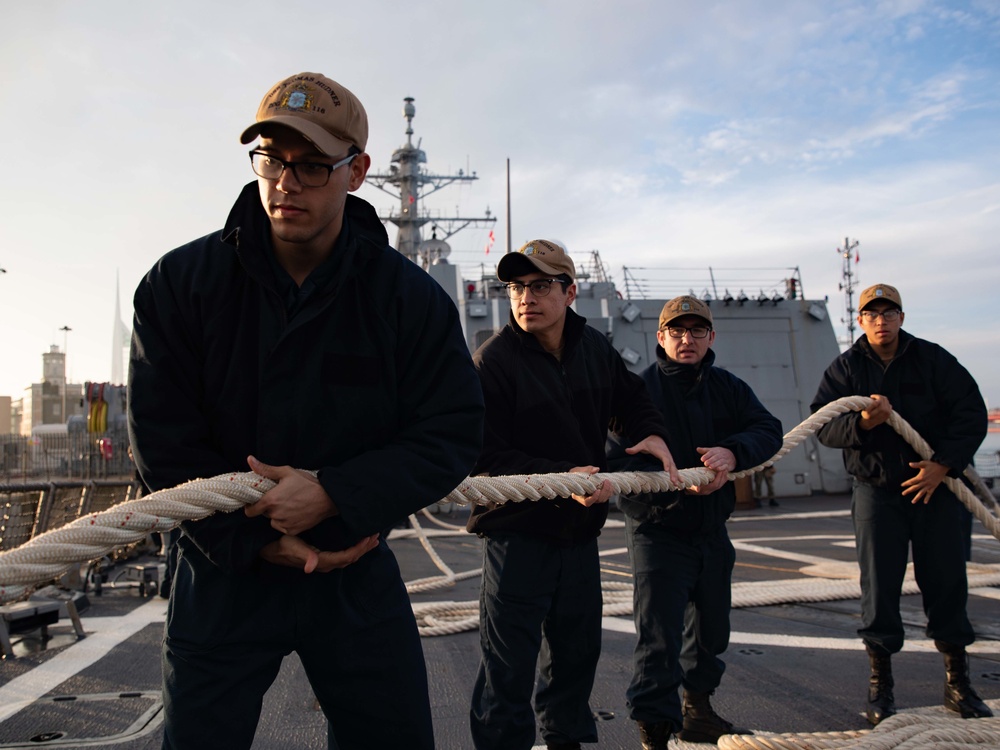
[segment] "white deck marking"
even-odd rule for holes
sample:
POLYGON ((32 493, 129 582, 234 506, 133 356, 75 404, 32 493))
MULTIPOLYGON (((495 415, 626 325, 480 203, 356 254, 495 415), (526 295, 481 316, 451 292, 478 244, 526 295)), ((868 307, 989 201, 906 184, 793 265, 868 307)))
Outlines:
POLYGON ((47 661, 0 687, 0 723, 50 691, 63 682, 104 657, 113 648, 149 624, 164 621, 167 607, 167 600, 155 597, 148 602, 124 616, 103 618, 82 618, 85 631, 91 633, 85 638, 78 641, 47 661))
MULTIPOLYGON (((737 646, 766 646, 825 650, 864 651, 863 642, 858 638, 843 638, 799 636, 780 634, 752 633, 733 631, 730 638, 730 650, 737 646)), ((603 617, 603 628, 610 631, 635 635, 634 622, 620 617, 603 617)), ((903 650, 910 652, 937 652, 932 640, 926 639, 906 640, 903 650)), ((986 654, 1000 654, 1000 642, 986 641, 973 643, 967 650, 971 653, 986 654)))
MULTIPOLYGON (((749 542, 752 541, 766 541, 777 540, 773 537, 767 540, 732 540, 733 546, 738 550, 760 554, 771 557, 799 562, 812 565, 828 564, 835 561, 828 557, 821 557, 761 546, 749 542)), ((782 541, 813 540, 838 540, 844 538, 841 536, 825 536, 789 537, 776 538, 782 541)))
POLYGON ((823 518, 850 517, 850 510, 839 510, 837 511, 826 511, 806 512, 800 513, 796 512, 769 514, 732 516, 728 519, 728 523, 734 523, 749 522, 765 520, 769 521, 776 520, 794 520, 823 518))

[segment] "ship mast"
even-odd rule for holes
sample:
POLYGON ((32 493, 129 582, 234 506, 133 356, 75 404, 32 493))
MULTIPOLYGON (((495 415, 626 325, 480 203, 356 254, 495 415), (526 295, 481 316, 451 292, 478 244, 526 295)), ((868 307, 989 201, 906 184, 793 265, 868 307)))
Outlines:
POLYGON ((366 181, 384 192, 399 198, 399 208, 379 212, 380 220, 398 226, 396 247, 399 252, 425 269, 435 262, 445 262, 450 249, 445 240, 469 225, 492 226, 496 220, 486 208, 484 217, 432 216, 428 210, 421 208, 421 199, 453 183, 471 182, 478 179, 474 171, 470 176, 459 169, 457 174, 449 175, 430 174, 422 165, 426 164, 426 153, 420 148, 421 140, 415 146, 412 141, 412 121, 415 115, 414 99, 407 96, 404 100, 403 115, 407 123, 405 144, 393 152, 389 172, 368 173, 366 181), (434 226, 432 240, 423 241, 422 227, 429 223, 434 226))
POLYGON ((844 247, 836 250, 842 255, 843 260, 842 281, 839 285, 839 290, 844 291, 846 298, 846 318, 841 321, 847 324, 848 336, 845 346, 850 347, 855 339, 855 312, 853 298, 856 282, 852 269, 852 254, 854 254, 855 263, 859 262, 859 255, 855 252, 859 244, 858 240, 851 241, 845 237, 844 247))

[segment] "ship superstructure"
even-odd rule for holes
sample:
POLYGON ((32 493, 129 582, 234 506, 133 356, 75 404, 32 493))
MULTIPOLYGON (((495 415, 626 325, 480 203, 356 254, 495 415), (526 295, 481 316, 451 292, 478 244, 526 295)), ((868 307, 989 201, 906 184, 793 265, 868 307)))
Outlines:
MULTIPOLYGON (((719 335, 715 344, 716 364, 745 380, 788 431, 810 415, 809 406, 824 370, 840 352, 825 300, 806 300, 799 269, 663 269, 623 267, 624 284, 617 286, 597 250, 585 254, 571 248, 578 266, 578 294, 573 308, 612 341, 632 371, 638 372, 656 361, 658 317, 664 303, 675 295, 692 294, 710 303, 719 335)), ((459 309, 468 346, 472 352, 509 321, 509 301, 497 278, 487 271, 472 279, 462 277, 460 266, 448 262, 449 247, 443 240, 468 225, 494 222, 488 211, 484 217, 435 217, 421 207, 422 198, 450 184, 477 179, 474 174, 436 175, 426 171, 426 153, 413 140, 414 99, 406 98, 403 112, 406 120, 406 144, 395 151, 389 171, 368 176, 368 182, 400 198, 399 208, 379 213, 383 221, 398 226, 398 250, 421 266, 445 288, 459 309), (443 235, 422 239, 422 228, 431 223, 443 235)), ((774 484, 778 497, 847 491, 850 481, 838 452, 824 447, 813 437, 779 461, 774 484)))
POLYGON ((447 260, 451 250, 445 240, 467 226, 492 226, 496 221, 488 207, 481 217, 446 216, 432 213, 420 205, 423 198, 452 184, 473 182, 478 179, 475 173, 467 174, 461 169, 455 174, 433 174, 424 167, 427 161, 426 154, 420 147, 421 141, 414 145, 412 122, 416 112, 413 97, 405 97, 403 113, 407 123, 405 144, 394 151, 388 171, 369 173, 365 181, 399 199, 399 208, 379 213, 384 222, 394 224, 398 229, 395 247, 401 253, 427 270, 433 265, 447 260), (432 224, 432 237, 424 241, 422 228, 428 224, 432 224))

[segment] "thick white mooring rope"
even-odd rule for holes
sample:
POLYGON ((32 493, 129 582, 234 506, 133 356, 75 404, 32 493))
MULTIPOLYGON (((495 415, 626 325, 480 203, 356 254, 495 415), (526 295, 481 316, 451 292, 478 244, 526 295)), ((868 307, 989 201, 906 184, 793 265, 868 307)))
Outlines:
MULTIPOLYGON (((142 540, 150 532, 167 531, 185 520, 197 520, 217 511, 230 512, 255 502, 275 484, 253 473, 236 473, 190 482, 121 504, 105 511, 80 518, 63 527, 37 536, 15 549, 0 552, 0 603, 25 596, 31 587, 59 576, 75 564, 97 559, 120 547, 142 540)), ((605 480, 609 480, 616 494, 671 491, 710 483, 715 473, 705 468, 680 469, 681 484, 674 486, 665 472, 624 472, 588 475, 576 473, 467 478, 441 501, 461 504, 534 500, 592 493, 605 480)), ((831 420, 843 414, 868 408, 872 399, 853 395, 828 404, 785 435, 781 450, 760 466, 731 474, 732 479, 742 478, 773 464, 831 420)), ((1000 540, 1000 521, 960 481, 946 477, 945 482, 992 534, 1000 540)), ((888 423, 924 458, 931 458, 930 446, 894 411, 888 423)))
MULTIPOLYGON (((721 750, 962 750, 1000 748, 1000 717, 967 720, 951 715, 943 716, 937 713, 904 712, 889 717, 870 730, 843 732, 737 735, 726 735, 719 739, 718 746, 721 750)), ((700 747, 681 742, 678 747, 700 747)), ((999 701, 989 701, 996 706, 1000 707, 999 701)))
MULTIPOLYGON (((218 511, 231 512, 258 501, 275 483, 251 473, 237 473, 188 483, 121 504, 36 537, 20 547, 0 553, 0 603, 25 596, 33 586, 59 576, 75 564, 99 558, 120 547, 142 540, 149 532, 170 530, 184 520, 197 520, 218 511)), ((1000 719, 967 720, 930 714, 900 713, 882 722, 874 730, 801 734, 726 735, 717 742, 725 750, 965 750, 1000 747, 1000 719)), ((561 497, 571 493, 590 494, 607 478, 617 494, 668 491, 709 483, 715 474, 706 468, 681 469, 681 486, 671 486, 667 473, 557 474, 532 476, 468 478, 440 503, 467 504, 561 497)), ((860 593, 857 581, 824 581, 774 585, 766 581, 733 585, 733 607, 791 602, 857 598, 860 593)), ((442 602, 413 605, 422 636, 439 635, 477 629, 478 625, 478 602, 442 602)), ((773 464, 831 420, 847 412, 865 410, 873 401, 856 395, 829 404, 786 434, 780 451, 758 467, 731 474, 730 479, 742 478, 773 464)), ((453 586, 456 581, 481 575, 481 569, 455 574, 436 553, 419 523, 411 517, 414 532, 443 575, 411 581, 406 587, 410 593, 453 586)), ((1000 520, 980 500, 959 481, 948 477, 944 481, 992 535, 1000 540, 1000 520)), ((604 581, 604 616, 627 615, 632 613, 632 584, 604 581)), ((933 455, 928 444, 894 411, 888 423, 926 460, 933 455)), ((1000 573, 969 574, 970 586, 1000 585, 1000 573)), ((461 533, 465 530, 434 519, 425 509, 423 514, 434 523, 461 533)), ((915 583, 906 582, 903 593, 916 593, 915 583)), ((979 479, 971 469, 966 473, 974 482, 979 479)), ((988 701, 997 710, 1000 702, 988 701)))

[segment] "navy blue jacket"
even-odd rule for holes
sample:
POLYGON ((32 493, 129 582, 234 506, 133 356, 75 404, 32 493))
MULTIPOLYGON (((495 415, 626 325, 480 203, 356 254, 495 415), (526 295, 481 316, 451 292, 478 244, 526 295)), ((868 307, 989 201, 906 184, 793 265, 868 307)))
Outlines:
MULTIPOLYGON (((348 195, 343 228, 321 283, 291 316, 272 267, 270 228, 254 182, 244 188, 223 229, 177 249, 162 257, 137 288, 129 381, 129 425, 135 458, 143 480, 154 491, 193 479, 249 470, 245 458, 250 454, 269 464, 319 470, 319 480, 340 511, 301 537, 323 550, 337 550, 391 526, 409 514, 444 497, 468 475, 479 452, 482 431, 483 397, 453 302, 434 280, 387 244, 387 235, 371 205, 348 195)), ((184 530, 205 557, 224 569, 243 569, 256 563, 261 547, 280 536, 264 517, 248 518, 240 511, 184 524, 184 530)))
MULTIPOLYGON (((949 475, 956 478, 971 463, 988 430, 987 409, 975 380, 956 358, 939 345, 913 336, 900 329, 898 348, 894 359, 885 367, 868 342, 866 335, 862 335, 851 348, 836 358, 824 374, 811 406, 813 412, 844 396, 881 394, 887 397, 893 409, 927 441, 934 451, 932 460, 949 467, 949 475)), ((843 459, 848 472, 863 483, 898 491, 902 482, 919 473, 907 464, 921 460, 915 450, 887 423, 868 431, 859 428, 860 412, 849 412, 827 423, 817 435, 821 443, 833 448, 843 448, 843 459)))
MULTIPOLYGON (((698 365, 679 364, 668 359, 662 347, 656 346, 657 362, 644 370, 642 374, 654 402, 663 414, 669 429, 671 451, 678 468, 703 467, 696 447, 725 447, 734 453, 737 471, 753 467, 772 457, 782 446, 782 424, 763 405, 745 382, 727 371, 714 366, 715 353, 710 349, 698 365)), ((682 533, 709 533, 723 526, 735 508, 735 487, 731 481, 706 496, 687 495, 684 491, 620 497, 619 504, 624 512, 640 521, 651 519, 682 533)), ((637 470, 638 462, 621 459, 612 463, 617 470, 637 470)), ((612 444, 612 456, 624 456, 612 444)))
MULTIPOLYGON (((606 469, 605 442, 612 419, 621 423, 631 445, 653 434, 666 438, 666 430, 639 377, 630 372, 605 335, 586 325, 586 319, 568 308, 565 326, 563 356, 560 361, 544 350, 535 337, 523 331, 513 320, 478 349, 473 358, 481 379, 486 403, 486 415, 483 453, 474 471, 497 475, 560 473, 578 466, 591 465, 606 469)), ((557 544, 570 544, 597 537, 609 511, 607 502, 586 508, 570 498, 522 502, 475 507, 467 528, 472 532, 513 531, 545 538, 557 544)))

